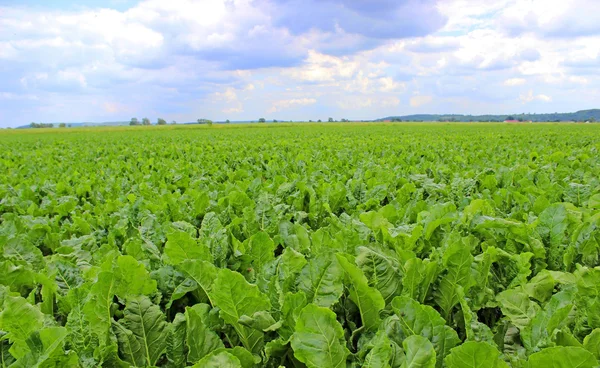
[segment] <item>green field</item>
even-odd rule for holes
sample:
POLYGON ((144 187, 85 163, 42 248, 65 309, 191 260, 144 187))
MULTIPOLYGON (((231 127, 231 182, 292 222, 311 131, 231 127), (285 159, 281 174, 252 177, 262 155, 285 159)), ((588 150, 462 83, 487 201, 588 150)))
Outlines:
POLYGON ((596 367, 600 362, 600 126, 592 124, 281 124, 230 126, 181 126, 11 130, 0 134, 0 367, 281 367, 532 367, 596 367))

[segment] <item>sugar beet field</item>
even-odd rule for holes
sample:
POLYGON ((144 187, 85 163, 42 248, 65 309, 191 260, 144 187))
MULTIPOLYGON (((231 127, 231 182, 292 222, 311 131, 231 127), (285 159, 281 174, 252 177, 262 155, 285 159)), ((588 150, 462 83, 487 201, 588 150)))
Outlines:
POLYGON ((600 126, 593 124, 408 124, 264 125, 243 126, 187 126, 3 131, 0 140, 0 367, 316 367, 471 368, 499 367, 599 367, 600 363, 600 126))

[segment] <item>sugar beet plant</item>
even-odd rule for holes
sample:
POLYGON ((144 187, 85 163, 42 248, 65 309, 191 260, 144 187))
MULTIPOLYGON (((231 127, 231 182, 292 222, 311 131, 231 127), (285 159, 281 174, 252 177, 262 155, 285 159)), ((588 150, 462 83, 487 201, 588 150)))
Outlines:
POLYGON ((370 126, 331 126, 167 129, 29 134, 6 133, 0 136, 0 365, 4 367, 358 367, 598 367, 600 356, 600 129, 594 126, 374 125, 370 126))

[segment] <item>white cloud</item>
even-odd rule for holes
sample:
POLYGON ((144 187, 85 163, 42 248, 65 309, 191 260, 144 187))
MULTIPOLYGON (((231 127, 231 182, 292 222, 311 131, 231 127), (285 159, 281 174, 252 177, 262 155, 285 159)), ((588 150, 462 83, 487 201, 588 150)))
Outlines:
POLYGON ((245 112, 244 111, 243 107, 239 106, 238 107, 234 107, 223 109, 222 112, 228 114, 237 114, 243 112, 245 112))
POLYGON ((215 98, 219 100, 225 100, 230 102, 237 101, 238 97, 236 92, 234 88, 229 87, 223 92, 218 92, 214 93, 215 98))
POLYGON ((524 104, 531 102, 536 100, 544 102, 548 102, 553 101, 551 97, 544 94, 542 94, 534 95, 533 90, 528 90, 530 91, 526 94, 521 94, 519 97, 520 101, 524 104))
POLYGON ((295 107, 311 105, 316 103, 318 101, 314 98, 294 98, 296 99, 280 100, 273 102, 271 108, 267 111, 270 113, 276 112, 295 107))
POLYGON ((424 95, 417 95, 419 96, 414 96, 410 98, 410 106, 415 107, 419 107, 430 103, 434 100, 432 96, 424 95))
POLYGON ((526 82, 526 80, 522 78, 511 78, 504 81, 503 85, 508 86, 517 86, 524 85, 526 82))

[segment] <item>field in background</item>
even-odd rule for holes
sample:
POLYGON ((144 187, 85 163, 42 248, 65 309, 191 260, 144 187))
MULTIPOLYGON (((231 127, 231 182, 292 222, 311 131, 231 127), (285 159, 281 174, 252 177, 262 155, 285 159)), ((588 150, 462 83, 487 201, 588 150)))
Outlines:
POLYGON ((600 353, 600 126, 593 124, 394 123, 248 124, 244 125, 120 127, 8 130, 0 132, 0 344, 3 364, 73 366, 191 366, 264 367, 414 366, 457 367, 538 367, 549 363, 585 367, 597 366, 600 353))

